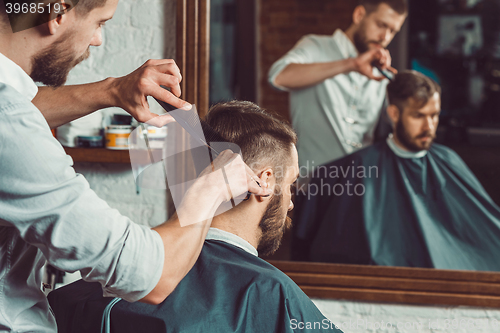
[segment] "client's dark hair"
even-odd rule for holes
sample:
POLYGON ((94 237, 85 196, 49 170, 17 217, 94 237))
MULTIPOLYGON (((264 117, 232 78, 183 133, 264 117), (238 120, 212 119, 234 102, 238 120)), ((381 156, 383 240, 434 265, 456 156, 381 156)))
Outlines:
POLYGON ((441 94, 441 87, 433 80, 423 74, 416 71, 400 71, 395 77, 393 81, 388 84, 387 88, 389 103, 397 106, 400 111, 402 112, 411 97, 416 102, 418 107, 423 107, 435 93, 441 94))
POLYGON ((277 182, 281 184, 287 164, 290 160, 291 152, 291 145, 297 143, 297 138, 296 134, 290 125, 281 120, 276 116, 264 110, 254 103, 246 101, 232 101, 217 104, 211 107, 205 119, 206 122, 224 139, 239 146, 246 164, 254 168, 269 166, 274 169, 277 182))
POLYGON ((390 7, 399 14, 402 15, 406 14, 408 11, 408 4, 407 0, 360 0, 358 5, 363 5, 361 6, 365 7, 367 13, 369 14, 377 10, 378 6, 383 3, 387 4, 390 7))

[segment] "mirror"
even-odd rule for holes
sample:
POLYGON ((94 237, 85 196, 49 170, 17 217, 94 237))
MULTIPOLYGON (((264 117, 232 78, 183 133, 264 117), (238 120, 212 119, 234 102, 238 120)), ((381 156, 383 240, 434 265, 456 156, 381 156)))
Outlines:
MULTIPOLYGON (((388 48, 393 59, 393 66, 399 70, 414 69, 428 76, 440 84, 442 91, 440 120, 435 142, 456 152, 458 157, 446 150, 446 154, 440 155, 443 165, 435 166, 436 159, 427 158, 427 167, 414 174, 418 179, 404 178, 426 188, 413 196, 397 191, 381 194, 375 191, 391 181, 400 182, 403 178, 391 178, 390 169, 376 164, 378 185, 363 183, 367 188, 357 201, 342 195, 330 195, 320 203, 296 204, 293 214, 294 228, 286 234, 280 250, 269 259, 309 261, 377 266, 398 266, 446 269, 499 271, 495 258, 500 246, 500 115, 497 104, 500 88, 500 55, 497 50, 500 27, 497 22, 500 8, 495 0, 456 1, 436 0, 410 0, 409 17, 388 48), (312 236, 297 236, 299 226, 311 231, 312 236), (338 247, 323 248, 317 243, 338 242, 338 247), (335 216, 341 207, 350 207, 343 210, 342 226, 335 216), (315 208, 324 211, 320 218, 310 216, 315 208), (418 202, 402 207, 402 197, 418 202), (413 220, 411 229, 398 227, 413 220), (356 222, 356 213, 366 213, 356 222), (375 207, 367 214, 366 205, 375 207), (371 192, 372 197, 359 200, 371 192), (311 256, 311 245, 317 255, 311 256), (335 226, 324 227, 325 222, 335 226), (395 203, 387 202, 392 197, 395 203)), ((256 1, 212 0, 210 23, 210 79, 209 104, 232 99, 248 99, 290 121, 289 93, 274 89, 268 82, 268 72, 273 64, 290 50, 304 36, 309 34, 330 35, 337 29, 347 30, 357 1, 316 0, 312 1, 256 1)), ((345 160, 343 166, 350 166, 355 160, 345 160)))

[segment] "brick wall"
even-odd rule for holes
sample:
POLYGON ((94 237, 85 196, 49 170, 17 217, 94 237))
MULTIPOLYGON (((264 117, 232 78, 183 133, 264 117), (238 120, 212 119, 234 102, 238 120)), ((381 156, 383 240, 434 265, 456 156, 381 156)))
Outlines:
POLYGON ((288 93, 279 91, 268 85, 267 74, 272 64, 293 47, 302 36, 309 34, 332 34, 337 28, 345 29, 350 25, 353 11, 358 0, 286 0, 258 0, 258 12, 257 17, 258 27, 257 48, 259 65, 258 82, 258 104, 267 109, 272 110, 289 119, 289 108, 288 93))

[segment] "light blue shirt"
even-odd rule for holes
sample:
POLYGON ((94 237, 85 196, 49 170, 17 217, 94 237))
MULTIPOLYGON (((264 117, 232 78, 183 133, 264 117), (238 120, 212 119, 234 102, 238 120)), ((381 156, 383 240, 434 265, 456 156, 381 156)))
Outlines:
MULTIPOLYGON (((298 145, 299 165, 310 171, 317 166, 335 160, 373 143, 375 128, 384 105, 388 80, 379 81, 371 80, 357 72, 337 75, 313 86, 300 89, 289 90, 274 83, 275 79, 284 68, 293 63, 302 64, 338 61, 349 58, 357 57, 358 53, 353 43, 341 30, 336 30, 333 36, 323 35, 308 35, 304 37, 286 54, 272 65, 268 76, 269 82, 276 88, 290 92, 290 108, 292 123, 298 135, 298 145)), ((374 75, 380 76, 375 70, 374 75)))
POLYGON ((83 176, 75 173, 72 160, 53 136, 45 119, 31 101, 37 92, 37 87, 28 75, 11 60, 0 54, 0 313, 0 332, 56 332, 56 325, 45 296, 41 290, 41 269, 46 260, 56 268, 69 272, 80 271, 84 280, 100 282, 105 296, 121 297, 129 301, 136 301, 146 296, 157 285, 163 269, 164 251, 162 240, 158 233, 144 226, 140 226, 110 207, 93 192, 83 176))
MULTIPOLYGON (((258 252, 249 242, 238 236, 232 233, 219 229, 211 227, 208 232, 205 239, 208 240, 213 240, 220 241, 236 246, 253 255, 258 256, 258 252)), ((116 298, 107 305, 103 313, 101 325, 101 333, 111 333, 111 311, 114 306, 122 299, 116 298)))
POLYGON ((238 236, 232 233, 212 227, 209 230, 206 237, 206 240, 217 240, 225 242, 238 247, 253 255, 258 256, 258 252, 249 242, 238 236))
POLYGON ((427 150, 423 150, 415 152, 409 151, 402 148, 398 146, 394 140, 393 135, 394 134, 390 134, 386 140, 387 143, 389 147, 394 153, 396 155, 399 157, 407 159, 414 158, 420 158, 425 157, 428 151, 427 150))

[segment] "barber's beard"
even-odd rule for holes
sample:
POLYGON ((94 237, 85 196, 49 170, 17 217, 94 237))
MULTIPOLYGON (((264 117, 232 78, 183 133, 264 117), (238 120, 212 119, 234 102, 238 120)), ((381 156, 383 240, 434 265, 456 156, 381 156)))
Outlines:
POLYGON ((36 82, 40 82, 48 86, 57 87, 62 86, 66 81, 70 70, 78 64, 89 57, 90 53, 88 48, 85 53, 77 58, 68 46, 72 34, 69 32, 62 36, 58 41, 36 54, 32 62, 32 67, 31 78, 36 82))
POLYGON ((359 27, 355 33, 353 35, 353 42, 359 54, 362 54, 370 50, 370 44, 379 45, 380 49, 385 47, 378 41, 371 41, 367 39, 365 24, 361 23, 359 27))
POLYGON ((403 121, 397 121, 395 128, 395 133, 399 141, 406 149, 410 151, 417 152, 423 150, 429 150, 430 147, 435 139, 435 135, 428 131, 421 133, 413 139, 410 135, 406 130, 402 122, 403 121), (423 145, 418 145, 416 142, 417 139, 428 136, 432 137, 428 142, 423 145))
POLYGON ((283 195, 274 195, 269 204, 266 211, 263 216, 259 225, 262 233, 257 250, 260 255, 267 256, 275 253, 280 246, 285 231, 291 227, 291 220, 287 215, 286 210, 283 209, 283 195))
POLYGON ((356 48, 359 54, 362 54, 369 50, 369 48, 366 39, 366 35, 361 31, 364 31, 364 26, 360 26, 358 30, 353 34, 353 41, 356 48))

